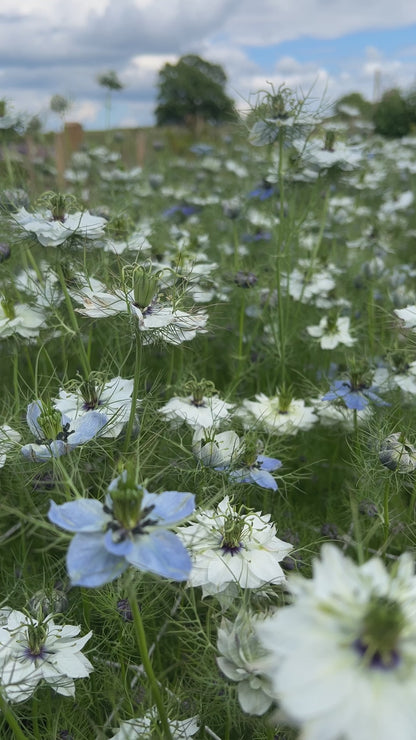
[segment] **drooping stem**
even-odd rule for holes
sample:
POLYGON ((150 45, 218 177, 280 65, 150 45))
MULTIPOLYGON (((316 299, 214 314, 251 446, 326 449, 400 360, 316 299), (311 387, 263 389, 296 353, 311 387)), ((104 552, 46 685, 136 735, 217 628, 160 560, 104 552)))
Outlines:
POLYGON ((164 738, 167 740, 172 740, 172 735, 170 731, 168 720, 165 709, 165 707, 149 655, 144 627, 139 607, 137 601, 134 585, 132 582, 129 587, 129 601, 132 611, 137 645, 139 650, 143 666, 149 682, 153 699, 157 708, 164 738))

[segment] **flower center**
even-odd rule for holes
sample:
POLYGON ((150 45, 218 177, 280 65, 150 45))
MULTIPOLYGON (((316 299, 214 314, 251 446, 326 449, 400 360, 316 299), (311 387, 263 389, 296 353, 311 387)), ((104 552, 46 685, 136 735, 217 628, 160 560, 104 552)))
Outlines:
POLYGON ((142 309, 148 308, 157 295, 159 282, 159 273, 154 273, 151 267, 145 267, 141 265, 133 267, 132 279, 133 283, 134 305, 139 308, 142 309))
POLYGON ((355 648, 363 658, 365 662, 370 668, 387 670, 395 668, 400 662, 400 653, 398 647, 399 639, 404 626, 404 615, 399 604, 384 596, 375 596, 371 600, 363 621, 361 634, 354 644, 355 648))
POLYGON ((80 386, 80 391, 84 401, 82 408, 87 411, 95 409, 103 404, 99 397, 99 392, 94 381, 90 379, 89 380, 83 381, 80 386))
POLYGON ((69 432, 69 422, 63 426, 62 421, 62 416, 60 412, 54 409, 50 401, 45 402, 43 401, 39 402, 41 406, 41 412, 37 419, 38 424, 43 434, 45 440, 51 440, 64 439, 65 442, 69 432))
POLYGON ((25 657, 34 662, 38 660, 43 660, 50 652, 45 647, 45 643, 47 635, 47 632, 43 624, 36 625, 32 624, 27 627, 27 645, 24 650, 25 657))
POLYGON ((224 553, 231 553, 232 556, 240 551, 244 546, 241 538, 245 523, 244 518, 232 513, 230 513, 226 518, 224 523, 221 543, 221 547, 224 553))
POLYGON ((199 381, 193 378, 185 384, 185 391, 192 396, 191 404, 197 407, 206 407, 206 397, 215 393, 216 391, 214 383, 203 378, 199 381))
POLYGON ((113 517, 112 521, 108 523, 107 528, 112 530, 114 534, 114 540, 120 542, 133 535, 144 534, 147 527, 157 524, 157 520, 149 518, 149 515, 154 508, 154 504, 146 507, 142 506, 144 490, 141 486, 132 487, 127 483, 120 482, 120 487, 111 492, 112 507, 104 506, 104 511, 113 517))

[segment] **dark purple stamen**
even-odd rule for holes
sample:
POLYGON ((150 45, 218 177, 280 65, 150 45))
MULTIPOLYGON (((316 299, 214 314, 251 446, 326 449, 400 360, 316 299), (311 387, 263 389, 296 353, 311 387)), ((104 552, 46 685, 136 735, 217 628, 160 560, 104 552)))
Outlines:
MULTIPOLYGON (((369 668, 377 670, 386 670, 386 671, 395 669, 400 664, 401 660, 400 655, 397 650, 393 649, 387 654, 383 655, 380 651, 376 651, 369 662, 369 668)), ((362 657, 366 656, 368 652, 368 646, 359 637, 353 644, 353 646, 362 657)))

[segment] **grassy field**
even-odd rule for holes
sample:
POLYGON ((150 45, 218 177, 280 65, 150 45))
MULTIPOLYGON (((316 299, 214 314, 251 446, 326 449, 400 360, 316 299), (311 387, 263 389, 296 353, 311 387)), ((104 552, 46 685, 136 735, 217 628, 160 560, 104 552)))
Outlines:
POLYGON ((71 153, 71 135, 3 136, 1 168, 0 309, 0 487, 1 493, 0 738, 37 739, 175 738, 355 740, 414 738, 416 580, 414 575, 416 327, 415 207, 416 137, 390 141, 375 136, 356 115, 312 123, 298 111, 283 119, 252 118, 250 126, 190 131, 155 129, 85 133, 77 151, 71 153))

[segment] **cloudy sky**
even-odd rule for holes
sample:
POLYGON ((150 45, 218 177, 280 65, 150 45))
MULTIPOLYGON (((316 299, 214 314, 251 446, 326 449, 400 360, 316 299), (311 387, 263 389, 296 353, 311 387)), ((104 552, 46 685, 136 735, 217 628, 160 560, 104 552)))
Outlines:
POLYGON ((113 69, 126 87, 113 95, 112 124, 119 127, 153 125, 158 70, 167 62, 175 63, 182 54, 196 53, 208 60, 222 65, 228 77, 228 92, 242 109, 247 109, 258 91, 282 83, 329 103, 341 95, 356 89, 371 101, 377 92, 396 86, 406 89, 416 83, 416 2, 410 0, 0 0, 0 96, 7 99, 16 112, 41 115, 47 128, 58 128, 59 120, 49 110, 51 95, 58 93, 70 99, 73 105, 67 119, 81 121, 86 128, 104 128, 104 89, 97 84, 97 75, 113 69))

